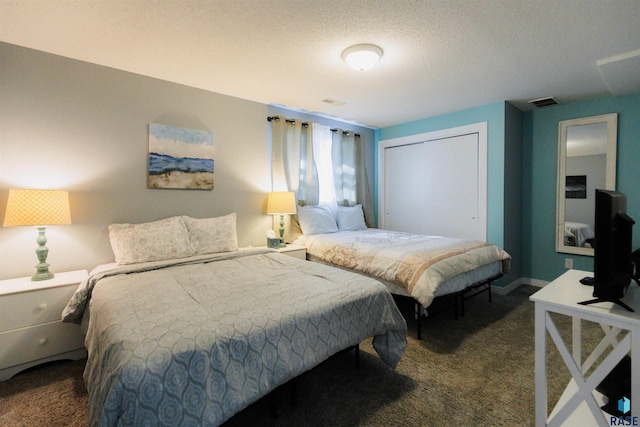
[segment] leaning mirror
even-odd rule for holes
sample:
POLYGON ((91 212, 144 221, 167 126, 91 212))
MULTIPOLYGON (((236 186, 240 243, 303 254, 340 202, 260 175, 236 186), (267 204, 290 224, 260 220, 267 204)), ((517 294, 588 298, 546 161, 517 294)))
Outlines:
POLYGON ((594 237, 595 189, 606 189, 615 190, 617 130, 617 113, 598 116, 563 121, 559 122, 558 155, 558 181, 556 215, 557 219, 556 248, 557 252, 594 256, 593 241, 594 237))

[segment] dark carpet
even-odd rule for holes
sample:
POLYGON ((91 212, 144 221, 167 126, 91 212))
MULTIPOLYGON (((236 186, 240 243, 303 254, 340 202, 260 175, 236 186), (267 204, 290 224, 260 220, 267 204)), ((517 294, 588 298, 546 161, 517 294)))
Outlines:
MULTIPOLYGON (((337 356, 295 380, 296 404, 291 401, 291 386, 286 385, 248 407, 228 421, 225 426, 437 426, 445 425, 466 426, 530 426, 534 424, 534 306, 528 297, 538 289, 530 286, 521 286, 507 295, 494 295, 492 304, 484 293, 466 302, 466 316, 454 321, 451 311, 431 316, 423 322, 423 341, 416 341, 415 323, 412 319, 413 305, 411 301, 399 297, 398 306, 408 319, 409 331, 407 351, 396 369, 392 370, 377 357, 369 339, 361 343, 360 366, 355 368, 353 352, 337 356), (270 416, 273 401, 277 402, 277 418, 270 416)), ((87 395, 82 376, 84 361, 45 364, 23 372, 0 384, 0 426, 87 426, 87 395)), ((570 376, 553 345, 549 345, 548 359, 549 405, 558 399, 570 376)), ((585 324, 583 328, 585 348, 593 348, 603 333, 596 325, 585 324)), ((555 320, 565 339, 570 336, 571 324, 570 319, 558 316, 555 320)))

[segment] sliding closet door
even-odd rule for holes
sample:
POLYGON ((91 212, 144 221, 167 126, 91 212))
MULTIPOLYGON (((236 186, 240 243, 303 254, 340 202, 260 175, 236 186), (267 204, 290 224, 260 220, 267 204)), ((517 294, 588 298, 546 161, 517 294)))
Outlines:
POLYGON ((386 195, 385 210, 385 229, 418 233, 420 234, 426 232, 423 213, 427 207, 422 185, 426 178, 423 158, 425 142, 413 144, 401 145, 385 150, 385 186, 384 191, 386 195))
POLYGON ((474 238, 476 234, 478 205, 478 159, 477 134, 473 134, 426 142, 424 155, 426 175, 424 185, 425 210, 423 212, 424 223, 423 227, 431 234, 455 237, 474 238))
POLYGON ((461 135, 450 136, 419 142, 381 146, 381 182, 380 213, 385 218, 380 218, 381 228, 423 234, 486 240, 486 218, 481 211, 486 208, 486 202, 482 204, 482 198, 486 196, 486 191, 480 181, 484 179, 486 185, 486 169, 481 168, 482 162, 486 162, 486 153, 482 154, 479 133, 469 133, 461 135))

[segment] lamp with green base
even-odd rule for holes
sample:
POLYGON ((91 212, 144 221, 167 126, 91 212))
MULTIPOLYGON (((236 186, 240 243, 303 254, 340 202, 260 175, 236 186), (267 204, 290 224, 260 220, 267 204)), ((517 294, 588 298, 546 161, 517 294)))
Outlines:
POLYGON ((49 250, 45 245, 47 241, 45 234, 46 225, 56 225, 71 224, 69 204, 67 191, 53 190, 10 189, 3 226, 36 226, 38 231, 36 254, 39 262, 36 266, 36 274, 31 277, 33 281, 47 280, 53 278, 54 274, 49 271, 49 266, 46 262, 49 250))
POLYGON ((283 192, 272 192, 268 194, 267 210, 267 214, 276 215, 280 215, 279 231, 280 241, 280 247, 284 247, 287 245, 284 241, 284 214, 296 214, 295 194, 292 192, 281 191, 283 192))

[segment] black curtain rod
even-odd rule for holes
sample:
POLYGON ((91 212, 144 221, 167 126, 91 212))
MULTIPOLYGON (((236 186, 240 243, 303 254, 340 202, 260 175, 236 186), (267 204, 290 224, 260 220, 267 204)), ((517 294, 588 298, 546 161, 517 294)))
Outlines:
MULTIPOLYGON (((280 117, 278 116, 271 116, 273 117, 268 117, 267 119, 270 123, 273 119, 273 121, 280 121, 280 117)), ((295 124, 296 122, 295 120, 291 119, 286 119, 285 121, 290 124, 295 124)), ((303 122, 300 124, 304 127, 308 127, 308 123, 304 122, 303 122)))
MULTIPOLYGON (((280 121, 280 117, 278 116, 271 116, 266 118, 269 122, 274 121, 280 121)), ((285 119, 286 122, 292 124, 296 124, 295 120, 289 119, 285 119)), ((308 123, 304 122, 300 124, 304 127, 308 127, 308 123)), ((348 131, 343 131, 343 135, 348 136, 350 132, 348 131)), ((354 133, 354 137, 356 138, 360 138, 360 134, 354 133)), ((337 129, 329 129, 333 132, 337 132, 339 130, 337 129)))
MULTIPOLYGON (((347 136, 352 132, 348 131, 344 131, 342 132, 344 136, 347 136)), ((356 138, 360 138, 360 134, 354 133, 354 137, 356 138)), ((337 129, 329 129, 333 132, 337 132, 339 130, 337 129)))

